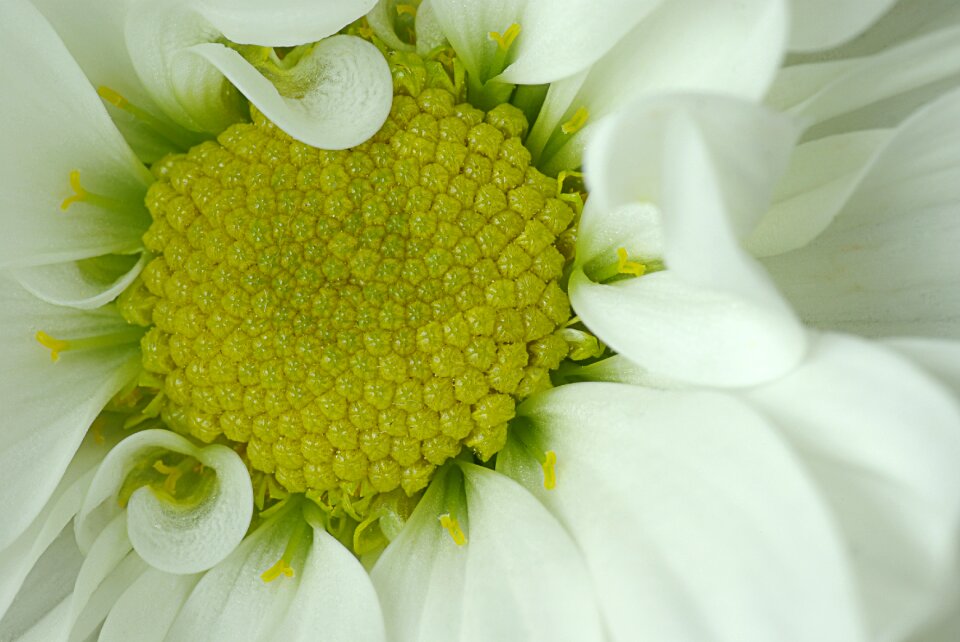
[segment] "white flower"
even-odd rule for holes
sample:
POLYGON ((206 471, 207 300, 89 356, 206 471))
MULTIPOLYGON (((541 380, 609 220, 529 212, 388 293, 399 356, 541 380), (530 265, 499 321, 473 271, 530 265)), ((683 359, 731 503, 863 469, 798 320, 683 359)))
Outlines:
MULTIPOLYGON (((729 223, 729 212, 761 213, 794 141, 793 121, 743 102, 764 99, 813 123, 836 116, 844 84, 858 80, 882 95, 885 59, 839 63, 803 77, 822 98, 791 103, 791 67, 777 72, 787 41, 804 50, 836 44, 863 30, 890 3, 837 3, 835 30, 818 36, 807 5, 781 2, 472 2, 463 0, 240 2, 73 2, 8 0, 0 10, 1 84, 11 97, 0 108, 10 135, 2 154, 0 351, 7 373, 0 381, 4 423, 0 437, 0 639, 307 640, 857 640, 902 638, 930 616, 951 577, 960 487, 950 474, 960 451, 957 392, 894 354, 849 337, 811 335, 738 243, 755 218, 729 223), (462 346, 455 314, 437 335, 428 323, 416 327, 413 361, 364 361, 384 345, 378 334, 353 335, 374 314, 389 328, 391 300, 356 310, 339 305, 389 261, 369 266, 356 239, 397 222, 363 191, 373 179, 438 199, 466 226, 480 212, 490 221, 462 238, 495 250, 482 300, 509 310, 474 322, 537 335, 496 342, 479 396, 467 378, 452 384, 462 346), (212 297, 164 272, 158 256, 203 276, 211 264, 236 267, 245 279, 284 260, 307 285, 332 283, 307 327, 336 335, 306 346, 335 366, 351 359, 332 384, 312 370, 309 380, 321 390, 290 424, 287 395, 305 395, 292 374, 271 398, 272 352, 299 323, 261 297, 237 324, 276 314, 247 344, 215 344, 208 354, 233 353, 246 374, 241 393, 239 424, 208 426, 210 399, 201 395, 217 360, 184 362, 150 332, 193 338, 226 327, 217 315, 244 298, 212 297), (349 257, 352 280, 335 281, 338 265, 282 252, 308 231, 297 218, 269 218, 283 228, 240 227, 238 210, 275 211, 255 198, 266 177, 304 198, 324 181, 366 205, 357 219, 347 200, 323 200, 334 212, 320 256, 349 257), (225 192, 202 181, 179 153, 204 140, 213 177, 239 157, 250 167, 274 153, 318 154, 343 175, 232 174, 245 200, 226 209, 208 206, 225 192), (549 355, 599 356, 602 348, 575 322, 545 317, 567 306, 559 285, 561 231, 578 195, 563 185, 587 148, 589 193, 569 288, 579 315, 620 355, 580 367, 549 355), (348 415, 353 426, 393 426, 393 385, 420 375, 437 385, 423 384, 402 436, 332 423, 348 415), (543 273, 544 294, 521 324, 511 322, 518 276, 543 273), (447 157, 424 146, 436 111, 466 132, 447 157), (374 462, 403 459, 414 430, 422 431, 400 487, 397 465, 369 473, 345 457, 361 450, 374 462), (304 484, 306 467, 337 439, 336 463, 310 473, 336 472, 335 485, 304 484), (470 431, 449 454, 430 417, 457 431, 463 408, 470 431), (422 99, 424 88, 467 98, 491 114, 422 99), (366 161, 424 154, 434 165, 389 165, 389 176, 366 161), (667 263, 663 272, 628 280, 638 258, 667 263), (225 260, 216 234, 252 234, 225 260), (507 101, 535 120, 522 146, 500 148, 525 135, 507 101), (308 443, 298 431, 309 420, 323 423, 322 439, 308 443), (527 256, 495 245, 511 226, 527 256), (626 382, 572 383, 544 392, 548 368, 560 379, 626 382), (363 147, 385 122, 397 132, 363 147), (521 346, 522 368, 511 366, 511 342, 521 346), (744 357, 744 346, 763 346, 765 355, 744 357), (190 225, 206 216, 224 229, 190 225), (194 205, 166 206, 188 193, 194 205), (248 101, 257 125, 243 125, 248 101), (693 101, 666 92, 701 92, 693 101)), ((408 212, 410 278, 386 280, 413 315, 445 314, 442 299, 419 299, 408 284, 451 282, 449 232, 425 207, 408 212), (447 268, 422 282, 417 269, 447 268)), ((955 386, 955 364, 927 344, 902 341, 892 347, 955 386)), ((250 293, 265 297, 285 285, 251 280, 250 293)), ((774 237, 788 217, 774 206, 766 224, 774 237)), ((882 139, 870 133, 857 148, 866 156, 882 139)), ((289 353, 282 372, 301 367, 289 353)))

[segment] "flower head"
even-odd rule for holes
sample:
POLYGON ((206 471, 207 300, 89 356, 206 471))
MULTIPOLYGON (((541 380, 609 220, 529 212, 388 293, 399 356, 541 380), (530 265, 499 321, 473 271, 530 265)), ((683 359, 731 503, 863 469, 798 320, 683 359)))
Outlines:
MULTIPOLYGON (((888 132, 860 132, 840 116, 871 103, 843 87, 867 86, 879 98, 916 89, 912 80, 876 83, 890 68, 928 59, 930 42, 956 43, 950 29, 864 59, 815 63, 798 54, 781 70, 784 47, 815 51, 865 30, 889 2, 862 13, 841 2, 830 32, 818 33, 804 3, 576 2, 284 1, 278 6, 203 0, 103 4, 13 0, 4 5, 0 44, 15 61, 0 78, 18 99, 2 103, 3 116, 18 126, 2 156, 6 174, 0 212, 11 232, 0 243, 0 349, 15 376, 0 381, 7 418, 0 447, 5 524, 0 534, 0 637, 265 640, 616 639, 893 639, 907 635, 936 613, 953 573, 960 489, 949 473, 960 450, 954 368, 930 354, 954 345, 902 339, 882 346, 809 328, 862 329, 846 312, 835 327, 813 290, 820 273, 806 269, 875 220, 878 185, 890 185, 879 230, 907 203, 925 203, 896 162, 906 145, 930 170, 958 165, 923 141, 954 112, 951 92, 888 132), (52 564, 68 576, 62 591, 37 589, 52 564), (905 430, 904 419, 921 411, 922 429, 905 430)), ((913 307, 919 328, 952 328, 955 318, 913 307)), ((863 281, 828 280, 846 296, 863 281)), ((930 198, 929 220, 942 221, 941 199, 930 198)), ((856 306, 878 326, 876 307, 856 306)))

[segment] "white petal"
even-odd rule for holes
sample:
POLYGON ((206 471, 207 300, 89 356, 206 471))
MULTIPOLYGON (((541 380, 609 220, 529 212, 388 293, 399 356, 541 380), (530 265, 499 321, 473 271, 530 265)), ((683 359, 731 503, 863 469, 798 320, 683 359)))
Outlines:
POLYGON ((20 640, 32 627, 47 628, 44 642, 54 642, 58 634, 65 639, 67 628, 65 619, 68 615, 68 605, 62 606, 63 618, 55 617, 42 624, 43 620, 62 603, 66 604, 83 561, 83 557, 76 545, 72 528, 67 527, 55 535, 50 544, 36 562, 21 590, 5 615, 0 616, 0 640, 20 640))
POLYGON ((35 335, 40 329, 59 339, 92 337, 130 331, 127 324, 112 310, 80 311, 54 306, 41 302, 7 279, 0 279, 0 360, 4 365, 4 376, 0 378, 0 405, 4 410, 3 429, 0 433, 0 485, 5 489, 0 495, 0 513, 5 516, 0 531, 0 551, 15 540, 34 519, 52 494, 89 427, 108 400, 134 377, 139 369, 139 349, 135 336, 129 344, 64 352, 57 363, 51 363, 50 352, 37 342, 35 335))
POLYGON ((185 52, 189 47, 202 43, 218 41, 221 33, 198 13, 196 7, 185 0, 168 0, 162 3, 149 0, 130 0, 124 32, 132 63, 146 90, 152 99, 177 125, 193 131, 218 134, 231 124, 242 119, 243 115, 237 96, 219 71, 202 58, 185 52))
POLYGON ((872 167, 831 225, 810 244, 792 252, 763 260, 783 292, 806 322, 822 328, 837 329, 871 336, 900 335, 960 337, 960 299, 957 295, 956 277, 960 272, 960 254, 955 250, 960 239, 960 218, 956 215, 960 200, 960 132, 955 124, 960 121, 960 91, 952 92, 923 110, 902 125, 876 158, 872 167))
POLYGON ((68 525, 79 510, 96 468, 116 439, 100 437, 91 434, 84 440, 66 471, 60 483, 33 523, 11 544, 0 551, 0 618, 13 599, 27 575, 55 539, 67 528, 72 540, 73 528, 68 525))
POLYGON ((438 23, 467 70, 471 74, 482 84, 499 73, 500 69, 492 69, 493 62, 498 46, 489 36, 490 32, 503 33, 512 25, 520 23, 527 0, 487 0, 483 2, 476 2, 472 0, 431 0, 431 8, 438 23))
MULTIPOLYGON (((70 642, 90 641, 92 636, 96 633, 110 611, 119 599, 150 567, 134 552, 129 552, 103 580, 89 597, 83 610, 79 615, 70 632, 70 642)), ((72 599, 77 600, 77 592, 72 599)))
POLYGON ((66 640, 64 632, 69 614, 70 599, 68 596, 48 609, 44 604, 44 609, 38 612, 40 619, 24 623, 16 622, 16 627, 6 628, 6 622, 0 622, 0 630, 7 639, 19 642, 48 642, 66 640))
MULTIPOLYGON (((588 150, 586 176, 596 217, 630 202, 652 202, 660 208, 664 231, 664 257, 669 271, 607 285, 591 282, 583 271, 574 271, 568 291, 578 315, 604 342, 644 368, 668 378, 706 384, 734 386, 760 382, 792 368, 804 354, 804 332, 758 265, 739 246, 739 240, 751 231, 785 162, 793 135, 788 123, 782 118, 734 100, 711 97, 675 97, 642 102, 605 122, 588 150), (642 144, 647 152, 637 159, 637 143, 642 144)), ((596 257, 580 254, 577 259, 589 265, 596 257)), ((582 240, 580 247, 593 247, 590 240, 582 240)))
POLYGON ((200 575, 174 575, 150 568, 122 594, 106 618, 98 642, 162 642, 166 639, 167 633, 182 606, 199 580, 200 575))
POLYGON ((105 522, 122 511, 115 499, 127 475, 141 457, 154 456, 156 452, 170 451, 189 455, 216 473, 216 481, 203 500, 192 506, 178 506, 169 504, 147 487, 142 487, 133 492, 127 505, 129 537, 137 553, 153 566, 169 573, 193 573, 208 569, 227 557, 240 542, 247 531, 252 514, 253 496, 249 475, 245 465, 235 451, 223 445, 212 445, 200 449, 181 436, 167 430, 147 430, 128 437, 111 451, 97 472, 77 520, 78 542, 85 548, 105 522))
MULTIPOLYGON (((195 46, 230 40, 236 43, 266 46, 288 46, 308 43, 328 36, 359 17, 374 4, 374 0, 325 0, 321 1, 283 0, 268 5, 247 0, 238 3, 221 0, 205 0, 199 3, 178 0, 156 3, 149 0, 134 0, 124 30, 134 67, 154 100, 179 124, 189 129, 217 134, 230 124, 243 118, 243 107, 221 70, 204 58, 188 51, 195 46)), ((248 96, 255 104, 264 92, 244 76, 244 84, 255 93, 248 96)), ((244 61, 248 73, 257 73, 244 61)), ((350 64, 339 61, 341 69, 350 64)))
POLYGON ((191 53, 201 56, 214 65, 275 124, 291 136, 310 145, 325 149, 344 149, 362 143, 379 130, 389 114, 392 102, 393 83, 389 67, 380 51, 372 44, 354 36, 333 36, 322 41, 297 64, 292 80, 303 89, 303 96, 296 98, 282 96, 272 84, 235 51, 219 44, 203 44, 190 48, 191 53))
POLYGON ((601 194, 596 199, 591 196, 586 202, 578 228, 577 259, 587 273, 601 269, 611 262, 611 257, 616 257, 618 248, 628 249, 629 256, 642 259, 655 259, 663 256, 663 224, 660 210, 650 202, 631 201, 604 208, 601 194))
MULTIPOLYGON (((393 637, 392 642, 429 642, 435 632, 440 631, 451 640, 461 640, 467 555, 469 551, 464 547, 458 547, 439 523, 439 516, 449 511, 444 504, 444 486, 435 479, 417 505, 416 509, 399 534, 384 551, 371 572, 371 578, 379 596, 387 629, 393 637)), ((456 515, 463 528, 468 528, 468 515, 456 515)))
POLYGON ((593 283, 578 271, 571 276, 569 287, 571 303, 583 322, 605 343, 654 377, 683 383, 735 387, 767 380, 792 367, 802 358, 805 348, 805 339, 799 326, 785 321, 782 313, 729 294, 692 285, 677 278, 669 271, 604 285, 593 283))
POLYGON ((399 536, 383 554, 371 574, 381 596, 388 629, 398 641, 433 640, 441 630, 444 639, 465 641, 508 640, 603 640, 591 586, 579 552, 557 522, 534 498, 511 480, 485 468, 464 464, 465 513, 456 516, 465 525, 467 543, 458 549, 437 518, 446 511, 438 484, 430 489, 399 536))
MULTIPOLYGON (((718 92, 754 100, 764 95, 780 63, 786 38, 787 8, 781 0, 748 0, 744 2, 703 2, 699 0, 675 0, 663 4, 624 38, 591 68, 575 96, 565 104, 549 105, 548 112, 553 118, 538 117, 527 143, 542 168, 551 173, 578 167, 583 148, 596 122, 606 115, 641 97, 659 93, 686 91, 718 92), (581 107, 589 113, 587 126, 570 136, 560 133, 560 125, 573 117, 581 107), (541 153, 551 138, 551 144, 541 153)), ((568 99, 568 91, 550 92, 545 103, 568 99)))
MULTIPOLYGON (((94 87, 105 86, 117 92, 130 102, 163 122, 166 127, 176 127, 149 96, 132 65, 124 37, 124 27, 128 3, 123 0, 32 0, 57 31, 72 55, 94 87)), ((144 162, 152 162, 176 149, 174 143, 126 112, 110 108, 110 113, 125 139, 144 162)))
POLYGON ((108 595, 114 601, 136 577, 146 569, 146 565, 132 550, 127 533, 126 514, 120 514, 104 527, 87 550, 81 545, 85 557, 76 579, 70 601, 69 616, 64 625, 71 641, 85 639, 106 615, 107 611, 103 604, 103 595, 108 595))
POLYGON ((431 0, 423 0, 418 8, 415 26, 416 30, 416 46, 418 55, 426 57, 436 48, 441 46, 446 42, 446 38, 438 21, 431 0))
POLYGON ((566 527, 585 554, 610 637, 615 640, 713 640, 733 642, 860 640, 859 625, 847 564, 826 512, 798 465, 764 420, 733 398, 710 393, 657 392, 627 385, 584 383, 564 386, 526 400, 517 413, 531 422, 536 447, 556 452, 556 488, 545 490, 540 465, 513 440, 498 456, 498 469, 521 481, 566 527))
POLYGON ((870 24, 895 4, 897 0, 792 0, 791 5, 791 23, 790 48, 797 50, 809 50, 824 49, 835 46, 856 36, 868 28, 870 24))
POLYGON ((663 0, 595 0, 588 4, 578 0, 556 0, 549 2, 528 2, 520 20, 521 32, 512 48, 513 61, 497 79, 505 82, 519 84, 540 84, 555 81, 581 71, 598 60, 622 38, 661 4, 663 0))
POLYGON ((884 345, 888 346, 935 377, 943 384, 949 387, 960 398, 960 342, 933 339, 901 338, 883 340, 884 345))
POLYGON ((298 577, 281 577, 271 582, 265 582, 260 576, 282 558, 293 528, 305 528, 299 511, 288 511, 286 514, 262 526, 245 540, 228 558, 203 576, 181 609, 167 636, 168 640, 202 640, 210 642, 235 642, 239 640, 253 640, 265 642, 277 639, 274 635, 295 595, 299 581, 298 577))
POLYGON ((321 528, 313 528, 312 545, 303 569, 299 586, 281 626, 274 634, 276 639, 292 642, 312 642, 321 630, 324 642, 374 642, 387 640, 377 595, 368 574, 358 560, 341 544, 321 528))
POLYGON ((926 375, 892 353, 858 339, 828 334, 814 344, 810 357, 802 367, 781 380, 746 394, 746 398, 774 421, 806 462, 806 468, 832 510, 853 559, 872 639, 902 639, 937 606, 954 570, 954 558, 960 530, 960 484, 955 467, 960 458, 960 408, 955 397, 926 375))
MULTIPOLYGON (((397 0, 379 0, 367 14, 366 19, 374 33, 389 47, 397 51, 416 51, 420 44, 417 37, 417 46, 410 44, 399 37, 396 31, 397 5, 403 4, 397 0)), ((420 14, 424 6, 423 2, 417 9, 416 22, 420 22, 420 14)))
POLYGON ((0 161, 0 217, 5 231, 0 240, 0 267, 35 265, 126 251, 139 247, 149 219, 142 201, 145 191, 152 179, 115 128, 101 102, 51 27, 28 1, 10 0, 0 8, 0 47, 4 63, 0 68, 0 83, 9 99, 0 102, 0 117, 5 125, 4 146, 0 161), (119 213, 84 202, 73 203, 66 212, 60 208, 65 198, 72 195, 69 174, 79 169, 81 184, 90 192, 106 195, 129 205, 129 211, 119 213))
POLYGON ((787 172, 778 185, 772 206, 766 213, 745 243, 746 248, 756 257, 775 255, 804 246, 826 229, 857 187, 879 151, 892 138, 889 129, 852 133, 829 137, 804 144, 795 149, 787 172))
MULTIPOLYGON (((903 109, 890 109, 886 107, 892 99, 904 100, 930 86, 939 87, 938 92, 957 86, 957 75, 960 70, 960 26, 953 26, 864 58, 800 65, 786 68, 779 73, 766 99, 767 103, 779 110, 794 114, 809 128, 850 113, 852 121, 845 123, 848 129, 859 129, 889 127, 898 124, 890 116, 900 116, 903 109), (878 112, 871 118, 864 118, 862 111, 872 107, 878 112)), ((914 109, 918 104, 910 99, 907 104, 914 109)))
POLYGON ((96 309, 112 301, 130 285, 138 276, 147 262, 146 254, 141 253, 138 260, 135 256, 130 258, 134 262, 131 267, 124 265, 119 271, 93 270, 85 269, 82 262, 70 262, 28 267, 11 270, 11 273, 24 288, 38 298, 49 303, 83 309, 96 309))
POLYGON ((334 34, 352 22, 364 16, 375 4, 377 0, 273 0, 268 4, 258 0, 202 0, 196 4, 199 12, 228 39, 238 44, 254 44, 268 46, 292 46, 317 41, 334 34))

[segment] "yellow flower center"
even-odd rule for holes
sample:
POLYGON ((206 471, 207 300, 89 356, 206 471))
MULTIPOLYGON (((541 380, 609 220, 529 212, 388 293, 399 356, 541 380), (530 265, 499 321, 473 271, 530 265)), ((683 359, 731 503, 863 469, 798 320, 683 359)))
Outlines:
POLYGON ((224 438, 236 443, 252 469, 271 476, 289 492, 303 492, 328 507, 348 501, 361 518, 372 497, 399 489, 409 496, 426 487, 435 469, 467 447, 485 461, 503 447, 517 401, 551 385, 549 374, 569 352, 559 329, 570 317, 568 299, 558 283, 566 261, 556 242, 574 219, 574 210, 557 195, 557 183, 530 166, 530 155, 520 140, 528 124, 519 110, 503 104, 486 113, 458 101, 446 89, 430 88, 415 93, 400 88, 383 129, 363 145, 344 151, 319 150, 293 140, 253 109, 253 123, 233 125, 217 138, 154 164, 156 179, 145 200, 154 220, 143 241, 153 256, 139 280, 119 300, 126 319, 150 327, 142 341, 143 365, 158 381, 161 416, 171 428, 206 442, 224 438))

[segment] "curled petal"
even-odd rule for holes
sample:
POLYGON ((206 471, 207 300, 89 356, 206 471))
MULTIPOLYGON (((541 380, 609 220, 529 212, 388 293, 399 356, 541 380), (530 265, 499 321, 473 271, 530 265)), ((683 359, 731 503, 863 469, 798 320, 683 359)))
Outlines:
POLYGON ((336 33, 371 10, 377 0, 274 0, 268 4, 258 0, 202 0, 196 4, 198 12, 228 39, 239 44, 253 44, 267 46, 292 46, 320 40, 336 33))
POLYGON ((77 521, 78 541, 83 548, 89 545, 104 523, 120 512, 116 499, 121 486, 129 473, 140 460, 170 451, 191 456, 216 473, 215 481, 203 490, 203 497, 194 505, 179 506, 160 497, 149 487, 137 488, 130 497, 127 507, 129 539, 137 553, 153 566, 170 573, 192 573, 208 569, 223 559, 239 544, 247 530, 252 515, 253 497, 249 475, 244 464, 234 451, 220 444, 198 448, 179 435, 165 430, 148 430, 129 437, 111 451, 95 476, 77 521))
MULTIPOLYGON (((616 222, 618 209, 628 203, 647 203, 660 209, 663 231, 663 258, 668 271, 607 284, 590 266, 615 262, 615 256, 577 254, 584 268, 572 274, 569 290, 572 304, 585 323, 609 346, 653 373, 671 379, 711 385, 747 385, 771 378, 792 368, 802 356, 806 345, 803 329, 762 270, 739 246, 761 215, 788 156, 794 133, 787 119, 739 101, 716 97, 681 96, 645 101, 608 119, 599 129, 586 157, 586 178, 594 204, 584 212, 587 232, 607 229, 603 221, 610 212, 616 222), (639 157, 634 153, 640 140, 648 152, 639 157)), ((610 245, 582 237, 578 247, 595 251, 610 245)), ((628 254, 639 251, 627 246, 628 254)))
POLYGON ((307 144, 324 149, 343 149, 360 144, 378 131, 388 116, 392 102, 392 78, 386 60, 376 47, 362 39, 350 36, 335 36, 322 41, 294 68, 290 80, 297 89, 297 98, 281 95, 275 86, 235 51, 218 44, 197 45, 190 50, 216 66, 269 119, 291 136, 307 144))
POLYGON ((11 270, 12 274, 25 289, 41 300, 49 303, 81 309, 96 309, 112 301, 128 287, 138 276, 147 262, 147 255, 140 253, 139 258, 135 255, 127 257, 110 257, 116 265, 111 265, 105 270, 85 269, 85 261, 59 263, 48 265, 27 267, 11 270))

